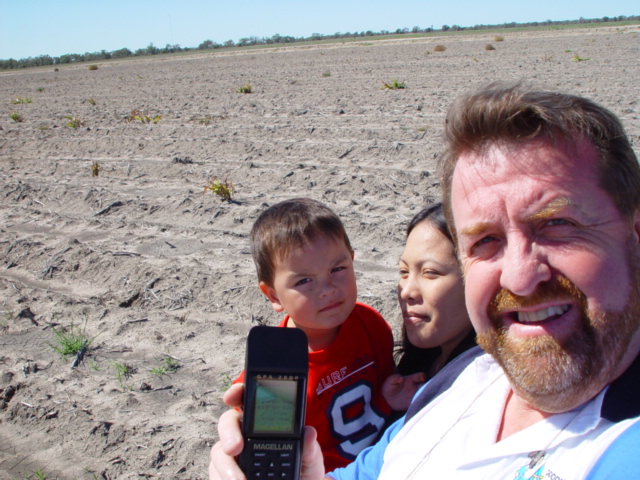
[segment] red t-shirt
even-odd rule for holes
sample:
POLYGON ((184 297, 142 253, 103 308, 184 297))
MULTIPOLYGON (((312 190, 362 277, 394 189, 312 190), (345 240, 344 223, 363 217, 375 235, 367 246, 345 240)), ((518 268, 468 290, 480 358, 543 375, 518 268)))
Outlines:
MULTIPOLYGON (((393 338, 390 326, 375 309, 358 302, 353 311, 342 325, 336 338, 327 349, 309 353, 309 372, 307 398, 306 424, 316 428, 327 472, 351 463, 360 451, 374 443, 382 431, 390 411, 382 393, 382 382, 394 372, 393 351, 393 338)), ((290 317, 286 316, 279 326, 285 328, 290 317)), ((233 383, 243 382, 244 376, 243 372, 233 383)))

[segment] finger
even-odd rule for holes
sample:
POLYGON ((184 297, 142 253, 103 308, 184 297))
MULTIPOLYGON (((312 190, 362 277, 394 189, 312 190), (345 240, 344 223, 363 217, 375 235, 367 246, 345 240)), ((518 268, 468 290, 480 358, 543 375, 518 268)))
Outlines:
POLYGON ((312 427, 306 425, 304 433, 303 451, 301 461, 302 465, 301 474, 301 480, 318 480, 323 478, 324 474, 324 463, 321 449, 317 441, 317 431, 312 427))
POLYGON ((245 480, 245 476, 239 468, 234 458, 227 455, 223 450, 221 442, 217 442, 212 448, 210 453, 209 476, 209 480, 245 480))
POLYGON ((239 384, 234 384, 224 393, 223 398, 223 402, 227 405, 231 407, 238 408, 242 407, 242 403, 244 390, 244 384, 238 383, 239 384))
POLYGON ((243 448, 244 443, 241 430, 241 418, 242 414, 236 410, 228 410, 221 415, 218 422, 218 432, 222 451, 227 455, 233 457, 239 455, 243 448))

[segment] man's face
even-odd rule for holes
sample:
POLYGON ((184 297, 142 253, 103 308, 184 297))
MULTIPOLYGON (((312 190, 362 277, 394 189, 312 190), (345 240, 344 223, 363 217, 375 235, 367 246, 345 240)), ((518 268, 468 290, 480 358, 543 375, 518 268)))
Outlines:
POLYGON ((564 411, 577 406, 590 398, 619 375, 634 357, 640 347, 638 328, 640 321, 640 281, 639 214, 632 222, 622 217, 607 193, 600 188, 596 170, 597 154, 588 142, 581 142, 574 148, 562 142, 538 141, 516 146, 488 148, 483 154, 468 153, 460 156, 453 176, 451 200, 465 282, 466 303, 480 343, 501 364, 517 393, 535 407, 547 412, 564 411))

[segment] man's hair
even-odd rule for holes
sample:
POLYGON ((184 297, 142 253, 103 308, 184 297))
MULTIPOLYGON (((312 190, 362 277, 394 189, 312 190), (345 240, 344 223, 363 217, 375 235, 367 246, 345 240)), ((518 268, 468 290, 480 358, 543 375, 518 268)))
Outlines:
POLYGON ((275 260, 283 258, 296 248, 300 248, 319 237, 326 236, 337 241, 343 241, 349 251, 353 251, 350 242, 340 218, 329 208, 320 202, 306 198, 295 198, 278 203, 270 207, 259 215, 253 226, 250 234, 251 250, 256 267, 259 282, 264 282, 268 285, 273 285, 275 260))
POLYGON ((640 168, 635 154, 618 118, 608 110, 588 99, 573 95, 544 91, 536 91, 521 83, 512 84, 494 83, 478 91, 464 96, 455 101, 447 115, 444 133, 446 148, 441 164, 443 198, 446 217, 455 241, 456 237, 452 214, 451 197, 452 179, 456 164, 461 154, 466 153, 481 154, 492 145, 515 146, 536 140, 563 141, 575 146, 582 140, 588 141, 598 154, 599 162, 597 167, 600 185, 610 196, 622 215, 630 220, 640 206, 640 168))

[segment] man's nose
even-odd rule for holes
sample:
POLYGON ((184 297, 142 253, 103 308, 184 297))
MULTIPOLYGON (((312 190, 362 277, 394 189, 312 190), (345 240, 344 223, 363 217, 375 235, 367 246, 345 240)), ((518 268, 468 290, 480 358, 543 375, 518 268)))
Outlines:
POLYGON ((552 276, 552 271, 545 254, 538 245, 528 240, 523 236, 517 236, 515 235, 508 238, 508 242, 503 256, 501 260, 501 271, 500 282, 502 287, 519 296, 526 296, 532 294, 540 283, 550 280, 552 276))

